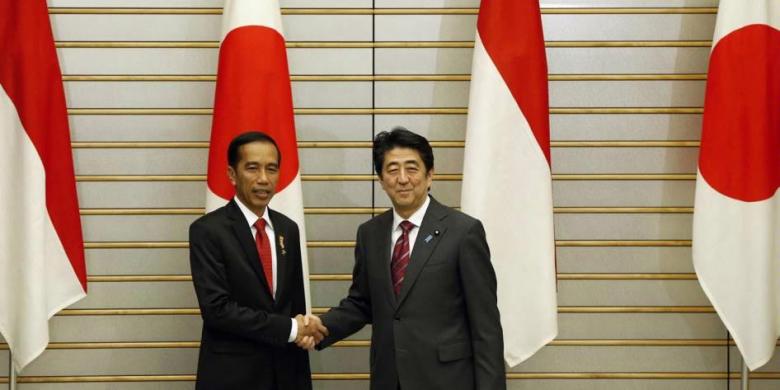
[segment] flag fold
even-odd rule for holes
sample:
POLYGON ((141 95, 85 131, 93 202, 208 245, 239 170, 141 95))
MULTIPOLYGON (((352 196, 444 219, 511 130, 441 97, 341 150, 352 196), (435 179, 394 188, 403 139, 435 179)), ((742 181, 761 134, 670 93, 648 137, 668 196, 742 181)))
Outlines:
POLYGON ((557 307, 551 170, 550 162, 547 69, 539 5, 537 1, 497 0, 482 0, 479 12, 473 62, 465 149, 461 206, 463 211, 481 220, 485 227, 492 260, 498 279, 498 302, 505 341, 505 360, 509 366, 514 366, 527 359, 557 335, 557 307))
POLYGON ((695 269, 701 286, 734 339, 748 367, 753 370, 765 365, 772 357, 780 330, 780 178, 780 2, 768 0, 745 1, 739 0, 720 0, 708 72, 695 200, 692 250, 695 269))
POLYGON ((13 355, 13 367, 20 372, 44 351, 49 341, 48 321, 53 315, 86 295, 86 275, 82 236, 64 91, 45 0, 0 2, 0 168, 0 204, 3 210, 0 214, 0 330, 13 355))

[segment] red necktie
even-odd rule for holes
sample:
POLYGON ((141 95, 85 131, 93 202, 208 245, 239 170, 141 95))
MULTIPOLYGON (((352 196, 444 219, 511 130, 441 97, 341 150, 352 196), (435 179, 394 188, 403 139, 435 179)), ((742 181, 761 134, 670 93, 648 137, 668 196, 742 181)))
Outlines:
POLYGON ((409 233, 415 225, 410 222, 405 220, 400 223, 402 234, 397 240, 394 247, 391 259, 391 277, 394 291, 397 297, 400 292, 402 283, 404 279, 405 273, 409 263, 410 258, 409 233))
POLYGON ((256 236, 256 245, 258 253, 260 257, 261 264, 271 293, 273 294, 273 283, 272 254, 269 239, 265 229, 266 221, 262 218, 257 220, 257 221, 254 225, 257 231, 256 236))

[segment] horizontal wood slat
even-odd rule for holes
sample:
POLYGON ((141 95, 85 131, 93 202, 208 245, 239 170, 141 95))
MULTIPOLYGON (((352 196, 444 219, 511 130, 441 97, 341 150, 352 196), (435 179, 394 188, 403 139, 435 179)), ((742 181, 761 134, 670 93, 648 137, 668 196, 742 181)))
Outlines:
MULTIPOLYGON (((656 280, 697 280, 695 273, 557 273, 558 280, 631 280, 635 281, 656 280)), ((192 279, 190 275, 90 275, 87 282, 94 283, 145 282, 190 282, 192 279)), ((352 274, 312 274, 308 276, 310 281, 352 281, 352 274)))
MULTIPOLYGON (((556 247, 691 247, 691 240, 556 240, 556 247)), ((165 249, 188 248, 188 242, 184 241, 115 241, 111 242, 84 242, 85 249, 165 249)), ((353 248, 355 245, 354 241, 308 241, 307 248, 353 248)))
MULTIPOLYGON (((668 313, 715 313, 714 308, 710 306, 558 306, 558 313, 592 314, 601 313, 622 313, 645 314, 668 313)), ((125 308, 123 309, 65 309, 54 315, 57 316, 114 316, 137 315, 200 315, 199 309, 195 308, 151 308, 139 309, 125 308)), ((328 308, 321 307, 312 309, 313 314, 322 314, 327 312, 328 308)))
MULTIPOLYGON (((286 41, 286 48, 332 48, 355 49, 390 48, 474 48, 474 41, 331 41, 286 41)), ((613 41, 601 40, 581 41, 545 41, 545 48, 594 48, 637 47, 653 48, 664 47, 711 47, 713 41, 707 40, 617 40, 613 41)), ((58 48, 187 48, 191 49, 218 48, 220 43, 216 41, 56 41, 54 45, 58 48)))
MULTIPOLYGON (((478 8, 281 8, 282 15, 474 15, 478 14, 478 8)), ((84 14, 147 15, 222 15, 222 8, 205 8, 137 7, 131 8, 99 7, 49 7, 49 14, 84 14)), ((714 7, 542 7, 541 14, 582 14, 589 15, 612 14, 715 14, 718 9, 714 7)))
MULTIPOLYGON (((742 375, 738 372, 723 373, 715 372, 643 372, 639 373, 619 372, 535 373, 507 373, 507 380, 547 379, 552 380, 672 380, 717 380, 740 379, 742 375)), ((132 375, 112 376, 108 375, 100 376, 22 376, 18 377, 18 383, 89 383, 112 382, 124 383, 141 382, 175 382, 194 381, 196 375, 132 375)), ((332 381, 355 380, 366 380, 370 379, 369 373, 316 373, 311 375, 313 380, 332 381)), ((780 379, 780 372, 755 372, 750 374, 751 380, 773 380, 780 379)), ((0 377, 0 383, 8 383, 8 377, 0 377)))
MULTIPOLYGON (((457 75, 439 75, 434 74, 430 75, 294 75, 290 77, 291 81, 304 82, 341 82, 358 81, 362 82, 377 81, 470 81, 471 76, 467 74, 457 75)), ((706 80, 706 74, 549 74, 548 81, 692 81, 699 81, 706 80)), ((216 75, 139 75, 127 74, 125 75, 63 75, 63 81, 72 82, 88 81, 93 82, 121 82, 136 81, 175 82, 179 81, 194 82, 211 82, 216 81, 216 75)))
MULTIPOLYGON (((676 174, 616 174, 552 174, 552 180, 581 181, 609 181, 613 180, 644 181, 690 181, 696 179, 696 174, 692 173, 676 174)), ((76 175, 76 182, 162 182, 182 182, 205 181, 206 175, 76 175)), ((373 175, 347 174, 333 174, 327 175, 315 174, 301 175, 302 181, 372 181, 378 179, 373 175)), ((462 174, 453 174, 437 173, 434 179, 438 181, 462 181, 462 174)))

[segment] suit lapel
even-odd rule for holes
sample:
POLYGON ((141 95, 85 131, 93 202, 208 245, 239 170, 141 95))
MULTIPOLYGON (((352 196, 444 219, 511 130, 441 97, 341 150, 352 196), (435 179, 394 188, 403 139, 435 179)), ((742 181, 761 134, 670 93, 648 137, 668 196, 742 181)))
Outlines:
POLYGON ((276 298, 276 302, 279 302, 285 291, 284 289, 288 284, 290 277, 288 273, 291 269, 287 256, 287 250, 289 249, 286 242, 287 236, 287 232, 277 215, 275 211, 269 209, 269 216, 273 225, 275 240, 277 264, 277 275, 276 298))
POLYGON ((227 204, 229 219, 230 217, 233 231, 246 255, 243 261, 247 261, 264 287, 266 292, 270 293, 270 289, 260 264, 259 254, 258 254, 255 240, 252 236, 251 230, 246 219, 233 199, 227 204))
POLYGON ((446 232, 447 227, 443 222, 447 215, 447 208, 436 201, 431 197, 430 203, 418 232, 412 252, 409 264, 405 274, 398 300, 398 307, 400 307, 419 276, 419 275, 436 247, 446 232))
POLYGON ((381 260, 379 267, 381 280, 385 280, 382 289, 392 307, 396 308, 397 302, 393 289, 390 271, 391 254, 390 249, 392 245, 391 240, 393 216, 392 210, 391 210, 379 216, 380 220, 374 233, 378 240, 378 245, 373 245, 368 249, 374 253, 369 255, 369 258, 376 258, 381 260))

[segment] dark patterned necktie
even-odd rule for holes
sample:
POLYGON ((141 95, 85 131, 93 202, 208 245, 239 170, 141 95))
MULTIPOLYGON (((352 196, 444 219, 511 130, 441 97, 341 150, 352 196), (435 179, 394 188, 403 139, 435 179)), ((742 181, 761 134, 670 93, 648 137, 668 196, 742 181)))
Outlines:
POLYGON ((254 225, 257 231, 256 236, 256 245, 258 253, 260 257, 261 264, 272 296, 273 296, 273 285, 272 254, 269 239, 265 229, 266 222, 261 217, 254 225))
POLYGON ((397 297, 400 292, 402 283, 404 279, 405 273, 409 263, 410 257, 409 233, 415 225, 410 222, 405 220, 399 224, 402 230, 402 234, 397 240, 394 247, 391 260, 391 276, 394 291, 397 297))

